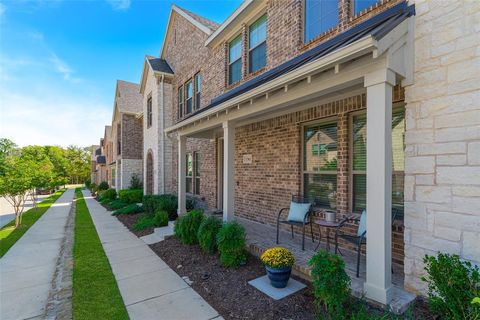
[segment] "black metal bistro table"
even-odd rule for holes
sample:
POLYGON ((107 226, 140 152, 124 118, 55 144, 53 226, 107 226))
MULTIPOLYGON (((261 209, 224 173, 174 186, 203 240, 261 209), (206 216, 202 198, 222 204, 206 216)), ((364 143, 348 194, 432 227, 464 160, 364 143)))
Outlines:
MULTIPOLYGON (((316 248, 315 247, 315 252, 319 247, 321 243, 322 235, 322 228, 326 228, 326 237, 327 243, 326 247, 327 251, 330 251, 330 238, 331 240, 330 234, 330 230, 338 228, 341 224, 337 222, 330 222, 320 218, 318 218, 313 221, 314 224, 319 226, 319 233, 320 237, 319 238, 319 242, 316 248)), ((339 250, 340 254, 343 254, 340 252, 339 250)))

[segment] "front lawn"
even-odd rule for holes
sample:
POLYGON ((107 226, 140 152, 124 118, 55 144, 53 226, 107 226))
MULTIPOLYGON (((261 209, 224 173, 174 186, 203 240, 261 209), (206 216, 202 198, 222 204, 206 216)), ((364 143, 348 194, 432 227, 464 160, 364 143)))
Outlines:
POLYGON ((22 224, 17 228, 15 228, 15 219, 0 229, 0 258, 4 256, 8 251, 28 230, 57 200, 61 196, 65 190, 60 190, 50 196, 38 204, 36 208, 32 208, 23 213, 22 224))
POLYGON ((74 259, 73 280, 73 318, 77 320, 84 319, 129 319, 128 314, 109 263, 100 241, 82 193, 80 189, 76 189, 76 199, 75 238, 73 252, 74 259))

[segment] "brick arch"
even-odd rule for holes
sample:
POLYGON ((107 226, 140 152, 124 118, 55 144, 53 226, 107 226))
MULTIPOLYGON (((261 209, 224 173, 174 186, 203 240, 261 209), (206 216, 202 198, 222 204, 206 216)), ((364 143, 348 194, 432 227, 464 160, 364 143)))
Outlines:
POLYGON ((150 148, 147 153, 146 164, 146 194, 149 195, 153 194, 153 170, 153 153, 150 148))

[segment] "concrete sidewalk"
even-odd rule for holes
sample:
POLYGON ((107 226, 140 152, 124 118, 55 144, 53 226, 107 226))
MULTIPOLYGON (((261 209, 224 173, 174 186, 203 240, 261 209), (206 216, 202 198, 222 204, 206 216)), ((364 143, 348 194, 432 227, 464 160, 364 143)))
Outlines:
POLYGON ((217 320, 224 319, 197 293, 141 240, 133 234, 85 191, 84 196, 104 249, 108 258, 125 304, 127 308, 130 319, 135 320, 161 319, 176 320, 186 319, 205 320, 213 319, 217 320))
POLYGON ((74 194, 74 190, 67 190, 15 244, 0 260, 0 319, 5 320, 13 320, 37 318, 42 318, 44 313, 52 281, 61 247, 66 225, 74 194))

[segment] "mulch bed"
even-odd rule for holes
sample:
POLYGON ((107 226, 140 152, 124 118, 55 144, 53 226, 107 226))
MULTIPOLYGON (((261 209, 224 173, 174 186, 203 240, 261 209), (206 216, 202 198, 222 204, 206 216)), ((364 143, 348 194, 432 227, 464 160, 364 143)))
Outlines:
MULTIPOLYGON (((150 246, 167 264, 181 276, 187 276, 193 281, 192 288, 196 291, 214 308, 226 319, 315 319, 313 303, 313 296, 310 289, 305 289, 295 294, 278 301, 272 299, 251 286, 246 282, 265 275, 265 270, 258 258, 250 256, 246 265, 236 269, 226 268, 221 266, 217 255, 210 256, 202 252, 198 246, 189 246, 181 244, 175 237, 169 237, 164 241, 150 246)), ((303 282, 301 279, 296 279, 303 282)))
MULTIPOLYGON (((164 241, 150 246, 154 252, 181 276, 188 276, 193 283, 192 288, 197 292, 226 319, 284 320, 289 319, 316 319, 314 303, 311 284, 294 276, 292 277, 306 284, 307 288, 278 301, 272 299, 247 283, 249 281, 259 277, 265 275, 265 269, 258 258, 250 255, 247 264, 236 269, 221 267, 217 254, 210 256, 201 251, 199 246, 186 246, 174 237, 167 237, 164 241)), ((415 305, 409 319, 435 319, 430 313, 424 301, 420 300, 415 305)), ((368 313, 378 315, 383 314, 380 310, 368 305, 368 313)), ((358 300, 352 298, 352 305, 357 304, 358 300)))
POLYGON ((139 231, 137 231, 133 229, 133 225, 136 223, 139 218, 143 213, 138 213, 134 214, 125 214, 117 215, 116 218, 121 222, 133 233, 138 237, 140 237, 151 234, 154 232, 154 228, 152 227, 147 228, 139 231))

